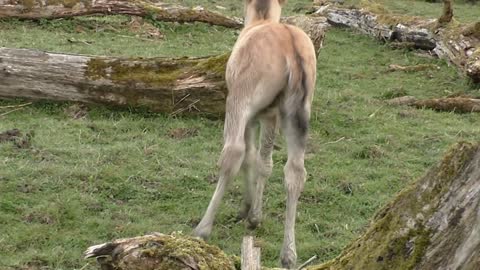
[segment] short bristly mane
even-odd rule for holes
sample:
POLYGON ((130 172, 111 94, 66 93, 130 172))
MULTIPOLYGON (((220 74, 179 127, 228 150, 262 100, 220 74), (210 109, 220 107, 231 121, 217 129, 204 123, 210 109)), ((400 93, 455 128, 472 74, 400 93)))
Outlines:
POLYGON ((280 18, 281 10, 281 4, 285 1, 279 0, 247 0, 245 3, 245 27, 253 23, 270 20, 273 21, 278 22, 280 18))
POLYGON ((271 0, 256 0, 255 3, 255 9, 259 17, 264 20, 269 19, 269 14, 270 4, 271 0))

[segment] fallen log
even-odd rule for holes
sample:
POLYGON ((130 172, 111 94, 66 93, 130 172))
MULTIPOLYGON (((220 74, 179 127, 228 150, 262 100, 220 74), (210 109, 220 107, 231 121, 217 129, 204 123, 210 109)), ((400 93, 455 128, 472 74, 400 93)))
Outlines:
POLYGON ((465 113, 480 112, 480 99, 467 97, 456 97, 440 98, 419 100, 414 97, 410 96, 402 96, 404 97, 399 97, 386 101, 390 105, 406 105, 411 106, 422 109, 425 108, 434 110, 439 111, 443 111, 459 113, 465 113))
POLYGON ((161 3, 154 3, 142 0, 57 0, 53 1, 41 0, 0 0, 0 19, 5 18, 31 19, 35 20, 40 19, 50 19, 99 14, 104 15, 120 14, 125 15, 132 15, 144 17, 149 17, 159 21, 176 22, 201 22, 233 28, 241 28, 243 24, 242 20, 238 18, 228 17, 216 12, 208 11, 201 7, 192 8, 169 4, 161 3))
POLYGON ((371 270, 384 269, 400 270, 411 269, 423 270, 437 269, 441 270, 452 269, 478 269, 480 262, 480 145, 462 142, 450 149, 439 164, 432 169, 421 179, 403 191, 391 202, 376 214, 370 226, 362 236, 345 248, 339 257, 329 262, 308 268, 310 270, 346 270, 367 269, 371 270))
POLYGON ((467 98, 461 97, 456 97, 454 98, 443 98, 433 99, 419 100, 414 102, 413 106, 420 108, 425 108, 432 109, 438 111, 447 111, 459 113, 463 113, 480 112, 480 99, 467 98))
POLYGON ((466 25, 457 23, 451 20, 451 7, 449 6, 450 1, 446 1, 446 7, 444 16, 439 20, 391 14, 382 7, 374 6, 359 8, 341 8, 334 5, 329 5, 323 6, 315 13, 326 17, 329 23, 333 25, 353 28, 381 40, 403 44, 416 49, 428 50, 440 58, 445 59, 454 64, 474 82, 480 83, 480 23, 466 25))
MULTIPOLYGON (((51 53, 24 49, 0 48, 0 97, 11 98, 44 99, 62 101, 72 101, 128 107, 143 107, 152 111, 166 113, 174 115, 183 114, 194 114, 217 118, 224 116, 224 106, 226 95, 226 85, 224 79, 224 71, 229 54, 199 58, 154 58, 150 59, 132 58, 100 57, 51 53)), ((315 42, 315 48, 320 49, 327 21, 323 18, 286 18, 289 23, 296 23, 306 31, 315 42)))
POLYGON ((144 107, 152 111, 174 114, 187 113, 218 117, 223 115, 226 90, 224 79, 224 69, 228 54, 218 56, 201 58, 181 58, 177 59, 167 58, 139 59, 107 57, 94 57, 78 55, 57 54, 31 50, 21 49, 0 48, 0 97, 11 98, 44 99, 62 101, 74 101, 117 106, 144 107))
MULTIPOLYGON (((480 144, 461 142, 452 147, 446 154, 441 162, 433 167, 424 177, 402 191, 389 203, 374 216, 371 224, 363 235, 346 247, 340 256, 323 264, 307 267, 308 270, 371 270, 390 269, 395 270, 416 269, 421 270, 440 269, 478 269, 480 261, 480 144)), ((103 269, 131 270, 140 269, 232 269, 235 264, 238 268, 238 258, 227 256, 217 248, 197 239, 185 236, 154 234, 144 236, 118 240, 87 248, 86 257, 96 257, 103 269)), ((252 238, 246 237, 242 249, 242 269, 258 269, 259 251, 254 249, 252 238)))

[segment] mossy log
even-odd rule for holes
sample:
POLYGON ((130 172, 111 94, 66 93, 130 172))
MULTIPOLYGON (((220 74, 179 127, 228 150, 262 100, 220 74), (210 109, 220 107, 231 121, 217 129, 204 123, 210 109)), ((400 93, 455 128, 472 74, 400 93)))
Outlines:
POLYGON ((86 258, 95 257, 102 270, 185 270, 189 269, 194 270, 235 270, 236 258, 226 255, 222 250, 215 246, 210 245, 197 238, 175 234, 168 235, 157 233, 131 238, 120 239, 115 241, 90 247, 85 253, 86 258))
POLYGON ((226 96, 226 87, 224 79, 224 68, 229 55, 225 54, 219 56, 200 58, 157 58, 147 59, 133 58, 95 57, 76 55, 59 54, 23 49, 0 48, 0 97, 7 98, 48 99, 46 100, 72 101, 128 107, 143 107, 152 111, 173 114, 199 114, 215 117, 221 117, 224 113, 224 104, 226 96))
MULTIPOLYGON (((225 66, 230 54, 199 58, 152 58, 148 59, 134 58, 99 57, 51 53, 24 49, 0 48, 0 98, 15 98, 42 99, 64 101, 74 101, 128 107, 143 107, 151 111, 172 114, 202 115, 215 118, 223 117, 227 90, 224 78, 225 66)), ((285 21, 297 25, 305 30, 315 42, 315 47, 319 50, 322 42, 325 29, 327 25, 325 18, 309 18, 301 16, 293 18, 286 18, 285 21)))
POLYGON ((367 2, 371 5, 358 8, 341 8, 334 5, 329 5, 321 7, 316 14, 326 16, 329 23, 333 25, 354 28, 364 33, 384 41, 394 42, 398 44, 406 44, 409 48, 428 50, 440 58, 446 59, 455 65, 464 73, 475 82, 480 83, 480 23, 466 25, 458 23, 453 19, 450 23, 446 18, 451 15, 443 16, 441 20, 407 16, 401 15, 396 15, 391 13, 380 5, 367 2))
POLYGON ((326 263, 308 268, 310 270, 352 270, 361 269, 378 270, 382 269, 401 270, 415 269, 419 270, 444 269, 457 269, 472 270, 477 269, 480 264, 480 145, 462 142, 451 148, 440 163, 429 171, 424 177, 404 190, 392 201, 376 214, 370 226, 362 236, 348 246, 338 258, 326 263))
POLYGON ((115 14, 131 15, 154 18, 159 21, 180 22, 201 22, 228 27, 237 28, 242 27, 242 20, 232 17, 228 17, 216 12, 206 10, 201 7, 190 8, 177 5, 158 3, 154 3, 143 0, 40 0, 0 0, 0 19, 5 18, 32 19, 49 19, 98 14, 108 15, 115 14))

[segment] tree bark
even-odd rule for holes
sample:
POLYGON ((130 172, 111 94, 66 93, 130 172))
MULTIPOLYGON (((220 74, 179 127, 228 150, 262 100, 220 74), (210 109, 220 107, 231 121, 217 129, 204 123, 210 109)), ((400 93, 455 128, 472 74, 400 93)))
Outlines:
MULTIPOLYGON (((21 49, 0 48, 0 97, 11 98, 45 99, 63 101, 73 101, 129 107, 144 107, 152 111, 166 113, 174 115, 180 114, 199 115, 216 118, 223 117, 225 109, 224 105, 227 92, 224 76, 225 67, 229 54, 200 58, 158 58, 148 59, 132 58, 98 57, 52 53, 21 49)), ((325 18, 309 18, 300 16, 295 18, 286 18, 285 21, 296 24, 307 32, 315 42, 315 46, 319 51, 323 38, 326 25, 325 18)))
POLYGON ((439 164, 429 171, 424 177, 402 192, 391 202, 376 214, 370 226, 362 236, 348 246, 338 258, 324 264, 307 268, 311 270, 323 270, 327 269, 344 270, 367 269, 371 270, 382 269, 402 270, 409 269, 425 270, 436 269, 440 270, 455 269, 478 269, 480 262, 480 145, 462 142, 450 149, 439 164))
MULTIPOLYGON (((330 5, 322 7, 318 10, 317 14, 326 16, 329 23, 339 26, 351 27, 381 40, 406 44, 413 48, 433 51, 435 55, 441 58, 446 59, 455 65, 476 83, 480 83, 480 22, 475 24, 465 25, 455 25, 453 22, 447 25, 449 15, 442 16, 442 23, 434 19, 430 20, 414 17, 394 15, 385 11, 380 8, 373 9, 370 12, 368 7, 360 9, 347 9, 330 5)), ((446 11, 448 11, 448 4, 446 4, 446 11)))
POLYGON ((254 240, 253 236, 245 236, 243 239, 241 250, 241 270, 261 270, 261 257, 260 248, 254 246, 254 240))
POLYGON ((32 19, 49 19, 98 14, 109 15, 115 14, 132 15, 144 17, 151 17, 159 21, 178 22, 203 22, 215 25, 219 25, 227 27, 238 28, 242 27, 243 23, 241 19, 237 18, 230 18, 216 12, 208 11, 201 7, 191 8, 168 4, 158 3, 154 3, 142 0, 39 0, 0 0, 0 19, 5 18, 32 19))

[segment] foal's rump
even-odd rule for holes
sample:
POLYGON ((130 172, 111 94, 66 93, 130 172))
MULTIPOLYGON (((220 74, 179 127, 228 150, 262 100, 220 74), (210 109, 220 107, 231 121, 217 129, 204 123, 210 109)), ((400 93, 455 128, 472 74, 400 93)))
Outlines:
POLYGON ((252 117, 272 107, 277 107, 289 115, 288 108, 303 107, 309 112, 310 108, 309 104, 313 96, 313 86, 315 82, 316 58, 313 46, 308 36, 301 30, 292 26, 271 22, 250 27, 243 30, 227 64, 226 79, 229 91, 229 100, 236 99, 246 102, 243 106, 250 112, 252 117))

